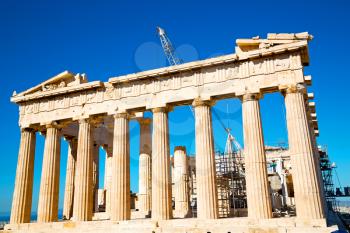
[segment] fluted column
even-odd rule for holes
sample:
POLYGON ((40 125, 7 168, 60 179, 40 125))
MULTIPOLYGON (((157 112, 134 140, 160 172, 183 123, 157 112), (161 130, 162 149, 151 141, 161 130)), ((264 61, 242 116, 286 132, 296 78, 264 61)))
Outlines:
POLYGON ((73 219, 77 221, 90 221, 92 218, 92 207, 93 194, 92 190, 93 174, 93 127, 94 127, 90 119, 79 119, 79 131, 78 138, 77 155, 76 174, 75 181, 74 200, 73 219))
POLYGON ((73 213, 74 182, 75 176, 76 165, 77 151, 77 139, 75 138, 67 138, 68 144, 68 150, 67 163, 66 176, 65 191, 64 196, 63 215, 63 219, 69 219, 72 217, 73 213))
POLYGON ((107 214, 110 214, 111 200, 110 195, 111 197, 111 193, 112 175, 112 158, 113 153, 112 146, 107 146, 109 145, 103 147, 106 153, 105 167, 104 182, 104 187, 106 191, 106 196, 105 209, 107 214))
POLYGON ((12 224, 25 223, 29 223, 30 219, 32 200, 33 179, 34 169, 34 161, 35 149, 36 137, 34 129, 21 129, 21 134, 20 145, 17 164, 16 176, 14 192, 13 196, 10 223, 12 224))
POLYGON ((150 212, 151 208, 151 148, 152 146, 150 125, 151 121, 150 119, 139 119, 140 127, 140 146, 139 169, 139 192, 138 197, 139 207, 139 211, 147 216, 150 212))
POLYGON ((44 154, 43 159, 41 179, 39 198, 38 209, 37 222, 52 222, 58 220, 58 204, 59 184, 60 162, 60 132, 56 125, 51 124, 46 126, 47 128, 45 140, 44 154))
POLYGON ((175 209, 174 216, 179 217, 183 218, 187 216, 189 212, 190 208, 189 207, 189 199, 188 176, 188 165, 186 152, 186 148, 182 146, 177 146, 176 148, 175 146, 174 157, 174 178, 175 186, 174 184, 175 194, 175 209))
POLYGON ((129 121, 128 116, 125 112, 121 114, 115 114, 114 127, 113 149, 112 170, 111 200, 111 220, 118 221, 125 220, 129 220, 131 215, 130 208, 130 165, 129 142, 129 121))
POLYGON ((320 184, 320 180, 317 175, 317 167, 316 167, 314 151, 312 143, 312 136, 310 132, 304 100, 305 87, 301 85, 297 85, 286 90, 285 95, 286 115, 288 131, 289 151, 291 159, 293 180, 294 192, 297 216, 300 219, 321 219, 325 217, 324 210, 322 204, 322 198, 320 184))
POLYGON ((307 99, 305 103, 307 115, 308 118, 309 128, 311 139, 313 150, 315 165, 317 177, 319 183, 320 189, 320 194, 322 205, 323 210, 326 216, 327 212, 327 205, 324 194, 324 186, 323 179, 321 171, 320 162, 320 156, 318 147, 315 132, 314 134, 315 130, 313 123, 311 114, 312 114, 311 110, 308 105, 309 101, 308 103, 307 99))
POLYGON ((97 144, 94 144, 93 149, 93 186, 92 184, 93 192, 93 210, 94 212, 98 212, 98 198, 99 180, 99 147, 101 147, 97 144))
POLYGON ((153 220, 164 220, 172 218, 172 193, 170 169, 169 139, 168 114, 166 108, 154 108, 153 111, 153 123, 152 146, 152 199, 151 204, 152 208, 151 213, 153 220))
POLYGON ((195 125, 196 159, 196 167, 197 189, 197 218, 202 219, 214 219, 218 218, 218 203, 216 181, 216 169, 214 149, 212 124, 211 107, 210 102, 197 99, 193 103, 195 110, 195 125))
POLYGON ((247 94, 243 96, 242 103, 243 126, 244 138, 244 150, 245 160, 246 182, 247 198, 248 208, 248 217, 252 218, 261 219, 272 218, 272 209, 269 185, 268 180, 266 159, 260 114, 259 95, 255 94, 247 94))

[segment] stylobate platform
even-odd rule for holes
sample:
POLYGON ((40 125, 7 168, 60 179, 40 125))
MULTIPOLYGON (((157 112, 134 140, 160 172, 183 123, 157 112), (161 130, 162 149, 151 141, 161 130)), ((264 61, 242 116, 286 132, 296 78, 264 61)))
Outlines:
POLYGON ((100 233, 117 232, 130 233, 134 232, 141 233, 154 233, 158 232, 171 233, 208 233, 227 233, 231 232, 240 233, 323 233, 329 233, 337 230, 338 226, 333 226, 327 227, 324 220, 304 221, 297 220, 296 218, 280 218, 261 220, 255 220, 244 217, 239 218, 230 218, 211 220, 201 220, 192 218, 184 219, 174 219, 155 222, 150 219, 135 219, 127 221, 118 222, 107 220, 101 220, 82 222, 65 221, 49 223, 7 224, 4 232, 57 232, 62 233, 69 232, 93 232, 100 233))

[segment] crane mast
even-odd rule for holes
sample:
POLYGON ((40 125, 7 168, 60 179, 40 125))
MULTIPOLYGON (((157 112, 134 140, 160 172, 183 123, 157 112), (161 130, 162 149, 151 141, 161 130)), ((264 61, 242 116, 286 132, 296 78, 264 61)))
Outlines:
MULTIPOLYGON (((175 50, 173 46, 164 29, 160 27, 157 27, 157 32, 159 36, 163 50, 168 61, 170 66, 177 65, 182 63, 182 60, 177 57, 175 53, 175 50)), ((231 157, 235 150, 236 151, 240 153, 242 149, 240 145, 236 140, 232 134, 230 133, 230 129, 225 126, 215 111, 213 110, 214 113, 224 129, 227 133, 227 139, 225 147, 225 153, 231 155, 231 157)), ((193 116, 194 116, 194 112, 192 107, 190 106, 189 106, 191 110, 193 116)))
POLYGON ((173 46, 164 29, 160 27, 157 27, 157 30, 161 43, 163 49, 170 66, 177 65, 182 63, 182 61, 176 56, 175 51, 173 46))

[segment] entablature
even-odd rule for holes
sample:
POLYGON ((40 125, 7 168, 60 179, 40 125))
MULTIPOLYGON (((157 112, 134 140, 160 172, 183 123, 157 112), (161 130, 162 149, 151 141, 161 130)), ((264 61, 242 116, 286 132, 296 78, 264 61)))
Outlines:
MULTIPOLYGON (((67 85, 78 77, 70 73, 62 76, 71 81, 51 90, 40 90, 40 85, 12 97, 10 100, 20 105, 20 127, 28 127, 35 124, 66 119, 75 119, 99 115, 111 115, 124 112, 135 112, 148 110, 158 107, 164 107, 170 105, 176 105, 191 104, 196 97, 207 100, 242 96, 247 93, 263 93, 274 92, 297 83, 305 83, 303 72, 303 66, 302 57, 307 49, 307 40, 297 41, 293 43, 280 44, 272 47, 253 50, 238 54, 232 54, 170 67, 110 78, 108 82, 76 82, 72 85, 67 85)), ((49 84, 61 83, 62 75, 43 83, 49 84)))

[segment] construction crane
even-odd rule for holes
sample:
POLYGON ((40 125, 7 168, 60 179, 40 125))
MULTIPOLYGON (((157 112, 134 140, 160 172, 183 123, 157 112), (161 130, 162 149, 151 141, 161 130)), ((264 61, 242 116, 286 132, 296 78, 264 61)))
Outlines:
POLYGON ((231 133, 231 129, 230 128, 225 126, 225 125, 218 114, 214 108, 212 108, 212 111, 215 116, 224 130, 227 132, 227 138, 225 148, 225 154, 231 154, 235 151, 240 152, 242 151, 242 148, 238 141, 235 138, 231 133))
MULTIPOLYGON (((169 65, 177 65, 182 63, 182 60, 177 57, 173 46, 164 29, 160 27, 157 27, 157 31, 165 54, 169 63, 169 65)), ((213 111, 217 118, 220 122, 222 126, 227 133, 228 135, 225 148, 225 153, 229 154, 233 154, 234 150, 240 152, 242 149, 240 145, 236 140, 232 134, 230 133, 230 129, 224 125, 217 114, 213 108, 213 111)), ((194 115, 193 107, 189 106, 193 115, 194 115)))
POLYGON ((166 57, 168 61, 170 66, 177 65, 182 63, 182 60, 177 57, 175 53, 175 51, 170 40, 167 35, 164 29, 160 27, 157 27, 157 31, 166 57))
MULTIPOLYGON (((160 27, 157 27, 157 32, 159 36, 163 50, 169 63, 169 65, 177 65, 182 63, 182 60, 177 57, 173 46, 171 42, 164 29, 160 27)), ((217 114, 213 108, 213 113, 214 113, 224 129, 227 133, 227 139, 225 149, 225 153, 230 154, 231 154, 236 150, 237 152, 241 152, 242 150, 241 146, 230 132, 230 129, 224 125, 217 114)), ((192 107, 190 106, 191 111, 194 116, 194 112, 192 107)))
POLYGON ((237 151, 237 152, 242 151, 242 147, 241 146, 235 138, 231 133, 229 128, 224 128, 227 133, 227 138, 225 148, 225 154, 231 154, 237 151))
MULTIPOLYGON (((176 56, 175 51, 171 42, 166 33, 164 29, 160 27, 157 27, 157 31, 160 39, 163 50, 168 61, 170 66, 181 64, 183 61, 176 56)), ((192 107, 190 105, 189 107, 194 117, 194 111, 192 107)))

